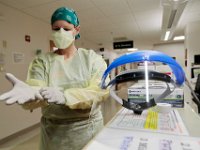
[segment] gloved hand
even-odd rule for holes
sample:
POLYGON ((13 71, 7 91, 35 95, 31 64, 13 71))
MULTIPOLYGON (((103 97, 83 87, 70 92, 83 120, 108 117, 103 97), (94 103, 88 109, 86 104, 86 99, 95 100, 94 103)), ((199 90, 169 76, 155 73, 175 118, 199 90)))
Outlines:
POLYGON ((44 97, 42 98, 47 99, 48 102, 51 103, 61 104, 65 104, 65 99, 64 94, 57 88, 51 87, 48 87, 40 89, 40 94, 44 97))
POLYGON ((6 76, 7 80, 8 80, 13 84, 13 88, 12 90, 1 95, 0 96, 0 101, 2 100, 6 100, 6 104, 12 104, 16 102, 20 104, 22 104, 29 101, 38 100, 43 100, 43 98, 40 94, 39 91, 32 88, 30 86, 16 78, 15 76, 9 73, 7 73, 6 76))

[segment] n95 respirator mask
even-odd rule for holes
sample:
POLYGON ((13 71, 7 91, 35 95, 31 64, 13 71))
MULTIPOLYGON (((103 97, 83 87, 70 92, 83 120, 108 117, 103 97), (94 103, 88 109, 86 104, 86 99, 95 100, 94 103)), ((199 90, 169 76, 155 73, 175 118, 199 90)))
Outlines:
POLYGON ((75 37, 73 35, 72 31, 66 31, 62 28, 61 27, 59 31, 52 31, 52 36, 55 46, 60 49, 65 49, 69 47, 75 39, 75 37))

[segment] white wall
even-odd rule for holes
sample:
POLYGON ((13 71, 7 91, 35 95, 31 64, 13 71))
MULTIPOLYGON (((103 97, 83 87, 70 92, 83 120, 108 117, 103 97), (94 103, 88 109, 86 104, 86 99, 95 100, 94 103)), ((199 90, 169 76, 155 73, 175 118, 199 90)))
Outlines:
MULTIPOLYGON (((38 20, 34 18, 24 14, 18 11, 5 6, 0 4, 0 13, 3 14, 4 18, 3 20, 0 20, 0 53, 3 53, 5 58, 4 61, 4 66, 5 72, 0 72, 0 94, 7 91, 11 88, 11 84, 6 80, 4 76, 6 71, 12 73, 22 80, 26 80, 27 69, 30 62, 34 57, 36 49, 41 49, 44 51, 49 51, 49 41, 48 37, 50 31, 50 27, 49 25, 38 20), (24 61, 19 64, 14 63, 12 55, 15 52, 20 53, 24 55, 24 61), (31 43, 25 42, 24 38, 26 34, 31 36, 31 43), (6 47, 3 46, 3 41, 6 41, 6 47)), ((30 126, 34 124, 39 122, 41 114, 39 109, 31 113, 28 111, 23 110, 20 106, 16 104, 11 106, 7 106, 4 102, 0 102, 0 139, 1 139, 14 133, 30 126)))
POLYGON ((191 77, 191 71, 192 63, 194 63, 194 55, 196 54, 200 54, 200 21, 196 21, 198 22, 192 22, 188 23, 185 29, 186 40, 185 45, 187 49, 187 55, 188 59, 187 57, 188 64, 187 71, 188 77, 191 77))
MULTIPOLYGON (((98 50, 97 45, 91 42, 86 40, 81 37, 80 40, 79 38, 76 42, 76 47, 79 48, 92 49, 95 51, 97 51, 98 50)), ((81 36, 81 32, 80 31, 80 36, 81 36)))
POLYGON ((183 42, 179 43, 175 43, 165 44, 154 45, 153 50, 161 51, 162 52, 172 57, 176 57, 176 61, 184 68, 185 68, 185 47, 183 42))

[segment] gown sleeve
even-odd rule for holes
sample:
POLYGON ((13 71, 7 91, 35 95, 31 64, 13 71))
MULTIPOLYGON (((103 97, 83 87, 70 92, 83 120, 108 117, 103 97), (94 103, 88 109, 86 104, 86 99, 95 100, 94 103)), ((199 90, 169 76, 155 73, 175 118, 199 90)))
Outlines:
MULTIPOLYGON (((40 88, 47 86, 48 80, 47 70, 48 68, 47 64, 45 62, 45 56, 40 55, 42 56, 37 57, 31 62, 29 66, 27 78, 26 83, 31 86, 31 87, 35 89, 40 90, 40 88)), ((31 110, 35 109, 39 107, 43 107, 48 105, 49 104, 45 101, 37 100, 33 101, 30 101, 23 104, 22 107, 25 109, 31 110)))
MULTIPOLYGON (((82 88, 73 88, 67 89, 64 91, 64 95, 66 99, 66 105, 72 109, 86 109, 91 108, 93 103, 99 103, 108 98, 109 92, 108 90, 102 89, 100 88, 101 78, 107 66, 103 58, 95 53, 93 53, 93 54, 89 59, 93 60, 91 61, 90 62, 92 67, 91 76, 88 87, 82 88)), ((107 83, 109 80, 110 79, 107 79, 107 83)))

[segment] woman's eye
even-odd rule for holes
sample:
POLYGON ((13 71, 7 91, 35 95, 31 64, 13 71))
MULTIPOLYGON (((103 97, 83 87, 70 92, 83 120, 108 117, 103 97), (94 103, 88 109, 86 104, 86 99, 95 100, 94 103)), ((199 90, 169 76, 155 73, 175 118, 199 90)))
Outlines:
POLYGON ((71 29, 62 28, 66 31, 69 31, 71 29))
POLYGON ((57 31, 61 30, 59 29, 61 28, 55 28, 52 30, 57 31))
MULTIPOLYGON (((58 31, 62 28, 54 28, 53 30, 56 31, 58 31)), ((65 31, 68 31, 72 29, 63 28, 65 31)))

